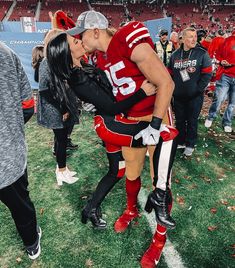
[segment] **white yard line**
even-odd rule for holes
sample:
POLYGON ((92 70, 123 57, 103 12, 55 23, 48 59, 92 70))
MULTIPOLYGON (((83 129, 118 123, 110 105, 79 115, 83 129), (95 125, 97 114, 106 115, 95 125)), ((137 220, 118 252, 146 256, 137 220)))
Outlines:
MULTIPOLYGON (((174 247, 172 243, 170 241, 168 237, 163 251, 163 253, 164 259, 169 268, 186 268, 185 265, 184 265, 181 257, 174 247)), ((145 203, 146 205, 147 195, 148 195, 147 191, 142 188, 138 196, 138 200, 141 207, 144 212, 144 214, 146 217, 151 229, 152 233, 155 233, 156 225, 155 215, 154 212, 153 212, 149 214, 144 211, 145 203)))

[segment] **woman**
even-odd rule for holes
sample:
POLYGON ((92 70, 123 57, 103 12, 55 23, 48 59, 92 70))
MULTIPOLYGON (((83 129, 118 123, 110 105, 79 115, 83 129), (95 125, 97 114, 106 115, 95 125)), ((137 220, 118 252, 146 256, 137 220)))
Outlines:
MULTIPOLYGON (((35 82, 38 82, 39 67, 42 60, 44 56, 43 54, 44 46, 42 45, 37 45, 39 46, 35 46, 32 50, 32 66, 34 70, 34 78, 35 82)), ((35 100, 37 101, 37 93, 29 100, 23 101, 22 104, 23 111, 24 117, 24 123, 27 123, 33 115, 34 113, 35 100), (35 99, 34 98, 35 95, 35 99)))
MULTIPOLYGON (((38 124, 42 126, 53 130, 54 136, 54 143, 53 150, 55 154, 57 164, 55 174, 56 172, 56 179, 59 186, 60 186, 65 182, 69 184, 75 183, 79 179, 73 176, 77 174, 76 172, 70 171, 66 164, 67 152, 66 154, 67 140, 68 134, 70 134, 75 122, 74 118, 71 115, 70 117, 67 109, 62 110, 56 101, 48 93, 50 90, 51 85, 51 81, 46 56, 41 63, 39 69, 39 96, 37 106, 37 120, 38 124)), ((54 29, 49 31, 45 37, 44 42, 46 48, 48 41, 62 31, 57 29, 54 29)))
POLYGON ((94 104, 97 110, 95 118, 95 127, 97 132, 105 143, 106 147, 107 155, 109 162, 109 171, 100 181, 94 194, 92 199, 82 212, 82 222, 86 223, 88 219, 92 222, 93 226, 97 228, 102 229, 106 227, 106 222, 102 219, 98 208, 102 201, 115 184, 124 174, 124 169, 119 167, 123 160, 121 152, 121 147, 123 144, 127 146, 142 146, 142 140, 135 140, 133 137, 138 131, 146 127, 148 123, 144 122, 139 122, 128 120, 119 113, 124 112, 139 101, 145 98, 146 94, 144 90, 149 90, 151 96, 156 90, 151 84, 144 82, 141 89, 136 93, 124 101, 120 102, 115 102, 111 86, 104 72, 89 65, 82 63, 81 58, 85 52, 80 40, 65 34, 61 33, 49 42, 47 48, 47 57, 48 63, 51 73, 52 84, 56 86, 52 88, 52 94, 58 101, 61 105, 61 109, 64 105, 69 109, 70 113, 76 115, 77 111, 76 106, 76 99, 74 93, 80 100, 94 104), (134 133, 127 125, 132 124, 137 126, 134 133), (125 134, 123 137, 121 133, 125 134), (123 132, 117 132, 118 130, 123 132))
POLYGON ((32 66, 34 70, 34 78, 35 82, 39 82, 39 68, 40 64, 44 57, 44 46, 42 45, 39 45, 35 46, 32 50, 32 66))

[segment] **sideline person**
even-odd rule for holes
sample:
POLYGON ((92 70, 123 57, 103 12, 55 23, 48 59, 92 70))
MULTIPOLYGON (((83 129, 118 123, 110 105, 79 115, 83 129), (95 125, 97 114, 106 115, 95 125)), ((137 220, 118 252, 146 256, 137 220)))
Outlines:
POLYGON ((155 50, 161 60, 164 64, 166 66, 168 65, 169 61, 171 55, 174 50, 174 47, 173 42, 168 40, 168 31, 164 29, 162 29, 159 34, 160 40, 155 43, 155 50))
POLYGON ((233 131, 232 126, 232 120, 234 115, 235 99, 235 40, 235 31, 233 31, 232 35, 226 38, 220 47, 217 51, 216 58, 220 63, 222 76, 216 83, 216 87, 215 92, 212 103, 209 109, 209 113, 207 118, 205 122, 205 127, 209 128, 212 124, 213 120, 215 119, 220 108, 222 103, 228 98, 228 104, 226 109, 223 115, 222 122, 223 129, 226 133, 230 133, 233 131))
POLYGON ((0 171, 0 199, 9 209, 16 226, 18 232, 22 240, 29 258, 36 259, 41 254, 40 240, 42 232, 40 227, 37 225, 36 212, 33 203, 30 198, 28 188, 27 161, 27 153, 24 129, 24 119, 23 115, 22 102, 32 98, 32 91, 27 76, 17 55, 4 44, 0 42, 0 129, 0 152, 1 156, 0 171))
POLYGON ((170 59, 168 69, 175 83, 175 89, 173 94, 174 98, 173 99, 176 122, 176 127, 179 131, 178 142, 179 140, 179 148, 184 148, 183 154, 186 156, 191 156, 194 150, 197 140, 198 120, 203 103, 204 95, 204 91, 208 84, 212 76, 212 62, 206 50, 197 44, 197 31, 193 28, 185 28, 182 33, 183 43, 180 48, 173 53, 170 59))
POLYGON ((76 172, 70 170, 67 166, 67 153, 66 151, 68 134, 73 127, 75 121, 73 117, 69 115, 68 111, 65 109, 60 109, 58 102, 51 97, 48 93, 53 85, 52 85, 50 77, 50 72, 48 66, 46 54, 46 48, 48 43, 50 39, 54 37, 64 31, 57 29, 51 29, 47 34, 44 39, 45 48, 44 52, 45 56, 40 65, 39 70, 39 90, 37 106, 37 122, 39 125, 53 130, 54 136, 54 144, 53 148, 55 153, 57 165, 55 171, 57 183, 59 186, 63 185, 63 182, 70 184, 77 182, 76 172))

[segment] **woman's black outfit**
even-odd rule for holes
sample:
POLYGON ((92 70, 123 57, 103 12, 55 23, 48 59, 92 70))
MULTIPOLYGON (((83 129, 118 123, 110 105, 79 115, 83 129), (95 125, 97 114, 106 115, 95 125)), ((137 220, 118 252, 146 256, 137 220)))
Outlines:
MULTIPOLYGON (((138 90, 135 94, 121 102, 116 102, 112 92, 112 88, 104 72, 86 64, 83 68, 78 68, 74 70, 70 82, 69 80, 70 87, 78 98, 83 101, 93 104, 97 110, 96 114, 102 117, 107 128, 109 128, 117 133, 132 135, 132 136, 136 134, 141 130, 147 127, 148 123, 144 122, 140 122, 131 128, 132 126, 116 121, 115 115, 122 113, 147 96, 143 90, 143 89, 138 90)), ((99 182, 95 191, 82 212, 82 222, 86 223, 89 218, 95 228, 102 229, 106 227, 106 222, 102 219, 99 207, 104 198, 124 174, 125 169, 120 171, 119 164, 123 159, 120 146, 118 151, 114 152, 110 152, 107 149, 107 145, 108 141, 104 139, 106 146, 107 156, 109 163, 109 171, 99 182)), ((129 146, 142 146, 142 141, 141 139, 137 141, 133 139, 133 143, 129 146)))
POLYGON ((68 137, 71 133, 74 125, 76 121, 70 116, 67 121, 63 121, 63 115, 68 111, 65 106, 61 107, 58 103, 53 97, 50 91, 51 87, 52 87, 50 73, 46 57, 41 62, 39 69, 40 78, 39 83, 39 92, 37 104, 37 120, 38 124, 42 126, 53 130, 54 134, 54 142, 53 153, 56 157, 56 161, 60 169, 66 167, 66 157, 67 155, 66 150, 68 142, 68 137))

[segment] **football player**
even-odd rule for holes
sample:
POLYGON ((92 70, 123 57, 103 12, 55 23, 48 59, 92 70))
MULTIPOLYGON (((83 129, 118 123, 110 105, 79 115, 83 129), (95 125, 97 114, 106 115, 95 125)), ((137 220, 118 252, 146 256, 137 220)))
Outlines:
MULTIPOLYGON (((170 184, 171 169, 176 151, 176 139, 164 142, 160 137, 160 129, 163 119, 168 124, 172 124, 172 119, 169 110, 169 105, 174 88, 174 84, 165 67, 156 54, 153 49, 154 46, 147 29, 141 22, 131 22, 123 27, 113 35, 113 31, 110 31, 108 27, 108 21, 101 13, 93 11, 88 11, 82 13, 78 18, 76 27, 66 32, 72 35, 80 34, 85 48, 89 53, 99 50, 104 52, 102 61, 97 60, 97 66, 105 71, 110 81, 113 85, 113 92, 117 101, 123 100, 135 92, 146 78, 151 82, 157 86, 157 96, 146 98, 135 105, 130 109, 127 114, 130 119, 138 121, 150 121, 147 128, 139 132, 135 137, 137 139, 142 137, 144 145, 153 145, 157 144, 157 147, 149 147, 150 161, 153 164, 154 176, 153 184, 155 189, 149 194, 146 206, 147 211, 155 210, 158 225, 151 245, 142 258, 141 263, 142 267, 154 267, 156 262, 159 260, 166 238, 166 228, 175 228, 175 222, 170 215, 172 203, 170 184)), ((126 163, 126 182, 127 206, 124 212, 115 223, 115 231, 120 232, 125 231, 131 221, 139 216, 137 208, 137 196, 141 185, 140 176, 143 166, 147 148, 136 148, 122 147, 122 153, 126 163)))

